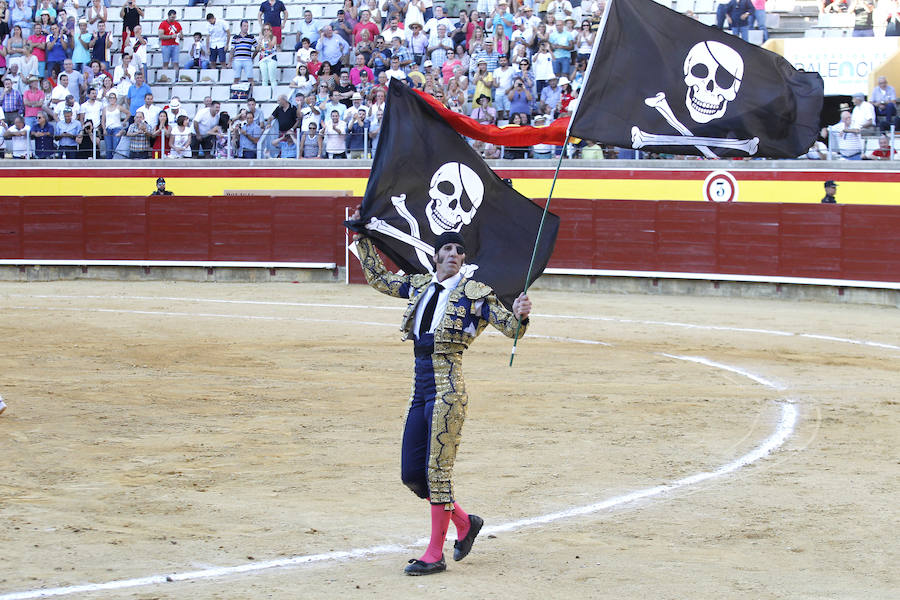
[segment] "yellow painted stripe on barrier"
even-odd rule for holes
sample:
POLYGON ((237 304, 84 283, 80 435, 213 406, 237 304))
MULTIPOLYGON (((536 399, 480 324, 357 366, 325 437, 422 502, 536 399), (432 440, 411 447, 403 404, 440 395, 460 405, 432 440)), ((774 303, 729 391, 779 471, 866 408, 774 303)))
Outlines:
MULTIPOLYGON (((704 201, 702 180, 668 180, 662 179, 623 179, 557 180, 554 197, 565 198, 596 199, 704 201)), ((203 196, 222 195, 228 190, 322 190, 349 191, 351 195, 363 196, 368 180, 361 178, 287 178, 270 177, 248 178, 167 177, 167 188, 178 194, 203 196)), ((103 178, 98 171, 98 178, 76 177, 37 178, 27 177, 5 179, 3 195, 82 196, 148 195, 155 189, 155 175, 148 177, 103 178)), ((738 181, 740 202, 769 202, 818 203, 825 193, 819 181, 783 181, 738 181)), ((900 195, 897 184, 888 182, 849 182, 840 184, 837 197, 840 204, 900 205, 900 195)), ((550 188, 550 179, 513 179, 514 187, 526 197, 546 198, 550 188)))

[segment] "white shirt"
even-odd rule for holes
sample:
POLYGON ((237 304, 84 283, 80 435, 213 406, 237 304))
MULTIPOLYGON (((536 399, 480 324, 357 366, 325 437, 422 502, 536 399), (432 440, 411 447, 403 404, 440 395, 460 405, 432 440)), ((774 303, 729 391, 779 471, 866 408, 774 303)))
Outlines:
POLYGON ((150 129, 154 129, 157 127, 159 114, 162 109, 154 105, 148 106, 143 105, 135 111, 137 113, 141 113, 144 115, 144 119, 150 129))
POLYGON ((219 121, 219 114, 213 116, 208 108, 204 107, 197 111, 194 120, 194 122, 200 135, 203 136, 207 135, 211 129, 217 125, 219 121))
POLYGON ((103 108, 103 104, 99 100, 95 100, 93 104, 89 101, 82 103, 79 109, 79 114, 84 114, 85 120, 89 120, 94 124, 95 128, 100 126, 101 122, 101 112, 103 108))
POLYGON ((433 295, 435 290, 434 284, 437 283, 444 287, 439 296, 432 320, 427 332, 433 332, 439 324, 445 313, 449 299, 450 294, 458 285, 462 278, 462 273, 458 272, 457 274, 439 283, 436 277, 433 277, 432 282, 423 294, 419 301, 416 309, 416 313, 413 332, 418 333, 425 307, 433 295))
POLYGON ((128 66, 127 70, 125 69, 123 64, 120 64, 115 67, 113 74, 113 80, 114 84, 118 84, 124 76, 133 83, 134 75, 136 70, 133 64, 128 66))
MULTIPOLYGON (((22 136, 20 137, 12 137, 9 141, 9 148, 14 156, 25 156, 29 149, 29 144, 27 136, 22 136)), ((17 133, 21 131, 30 132, 31 128, 26 124, 22 130, 18 128, 14 125, 9 127, 8 132, 13 133, 17 133)))
POLYGON ((851 113, 851 128, 857 128, 870 127, 874 125, 876 117, 874 107, 871 103, 864 101, 859 105, 854 107, 851 113))
POLYGON ((394 78, 400 81, 405 81, 407 77, 405 73, 404 73, 402 69, 394 70, 390 69, 384 72, 389 79, 394 78))
POLYGON ((514 76, 520 73, 520 71, 518 67, 509 66, 505 69, 499 67, 493 71, 494 81, 499 84, 498 89, 504 93, 511 87, 511 83, 514 76))
POLYGON ((209 46, 211 48, 225 48, 228 38, 228 32, 220 20, 218 20, 213 24, 207 23, 209 46))
MULTIPOLYGON (((54 109, 54 113, 57 115, 57 120, 62 121, 64 120, 63 114, 66 107, 66 101, 57 103, 54 109)), ((75 115, 79 114, 80 106, 78 102, 75 102, 71 107, 73 115, 73 121, 75 115)))

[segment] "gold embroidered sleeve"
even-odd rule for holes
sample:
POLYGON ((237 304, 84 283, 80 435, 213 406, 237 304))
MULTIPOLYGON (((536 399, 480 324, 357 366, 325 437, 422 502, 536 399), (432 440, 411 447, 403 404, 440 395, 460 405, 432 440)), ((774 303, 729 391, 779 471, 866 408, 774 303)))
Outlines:
POLYGON ((410 275, 399 275, 386 269, 371 239, 367 237, 361 237, 357 242, 357 249, 359 253, 359 258, 364 275, 369 285, 375 289, 387 295, 402 298, 409 298, 410 280, 410 275))
MULTIPOLYGON (((483 314, 493 326, 506 336, 511 338, 515 336, 518 321, 514 314, 503 306, 498 299, 495 294, 492 293, 484 298, 485 304, 483 311, 488 314, 483 314)), ((528 325, 528 319, 524 319, 519 330, 519 336, 524 335, 528 325)))

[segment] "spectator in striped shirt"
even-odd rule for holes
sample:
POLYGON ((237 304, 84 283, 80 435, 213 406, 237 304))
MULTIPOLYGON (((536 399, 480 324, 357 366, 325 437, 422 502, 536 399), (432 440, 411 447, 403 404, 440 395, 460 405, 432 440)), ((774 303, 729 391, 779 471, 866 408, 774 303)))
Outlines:
POLYGON ((253 86, 253 60, 258 52, 258 45, 255 37, 249 33, 249 22, 243 19, 240 24, 240 32, 232 37, 231 48, 230 65, 234 72, 234 84, 241 82, 243 77, 253 86))

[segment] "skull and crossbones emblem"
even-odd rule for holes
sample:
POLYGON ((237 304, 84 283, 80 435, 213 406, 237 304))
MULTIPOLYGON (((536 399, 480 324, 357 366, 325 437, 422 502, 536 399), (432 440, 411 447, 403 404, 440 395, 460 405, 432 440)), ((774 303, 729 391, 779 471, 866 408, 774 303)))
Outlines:
MULTIPOLYGON (((723 43, 712 41, 704 41, 693 45, 685 59, 683 69, 683 80, 686 87, 685 106, 691 118, 698 124, 705 124, 723 117, 730 103, 736 99, 744 76, 744 63, 739 53, 723 43)), ((659 92, 656 96, 645 99, 645 104, 656 109, 680 135, 666 135, 647 133, 636 126, 632 127, 632 147, 636 149, 652 146, 695 146, 701 153, 710 158, 718 157, 709 147, 740 150, 754 156, 758 148, 759 138, 744 139, 702 137, 696 136, 676 117, 668 103, 664 92, 659 92)))
MULTIPOLYGON (((440 166, 431 177, 429 188, 429 199, 424 211, 426 220, 433 234, 437 236, 448 231, 459 232, 463 226, 471 224, 483 200, 484 192, 484 184, 475 171, 467 165, 457 162, 449 162, 440 166)), ((413 248, 420 263, 429 273, 433 273, 433 266, 431 260, 435 253, 435 248, 421 239, 419 222, 410 211, 406 204, 406 193, 390 198, 399 215, 409 224, 410 233, 403 232, 380 218, 372 217, 365 227, 370 230, 379 232, 405 243, 413 248)), ((461 270, 467 278, 478 269, 478 265, 466 263, 461 270)))

